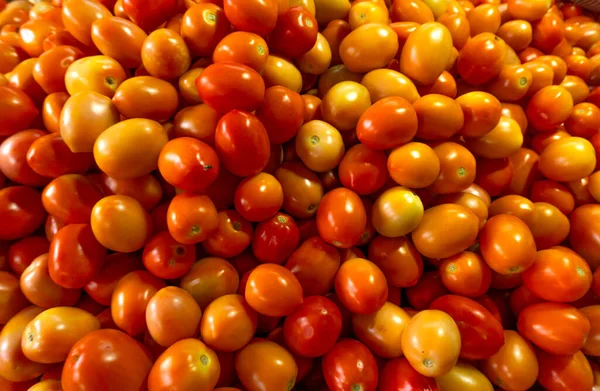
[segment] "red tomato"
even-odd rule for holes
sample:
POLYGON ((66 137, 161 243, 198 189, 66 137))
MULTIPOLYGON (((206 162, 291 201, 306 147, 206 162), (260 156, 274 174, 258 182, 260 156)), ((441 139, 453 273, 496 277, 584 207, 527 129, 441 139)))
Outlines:
POLYGON ((47 134, 40 130, 25 130, 17 133, 5 139, 0 145, 0 171, 9 179, 20 184, 31 186, 41 186, 46 184, 48 180, 35 172, 27 163, 27 154, 29 149, 33 142, 47 134))
POLYGON ((199 140, 188 137, 181 137, 170 141, 163 147, 160 153, 158 164, 159 171, 164 179, 169 183, 177 188, 188 191, 196 192, 204 190, 211 186, 219 176, 220 166, 219 158, 211 146, 199 140))
POLYGON ((590 322, 582 312, 571 306, 559 303, 539 303, 524 308, 519 315, 517 326, 520 333, 530 341, 548 353, 559 355, 571 355, 577 353, 584 345, 591 327, 590 322))
POLYGON ((81 288, 91 281, 101 268, 106 256, 106 249, 96 239, 89 224, 72 224, 64 227, 56 234, 51 243, 49 251, 48 262, 49 273, 53 281, 65 288, 81 288))
POLYGON ((371 194, 381 189, 385 184, 388 178, 387 163, 388 159, 383 151, 372 150, 362 144, 357 144, 349 149, 345 154, 340 163, 338 169, 340 180, 345 187, 361 195, 371 194))
POLYGON ((86 390, 95 391, 104 391, 114 389, 125 389, 135 391, 141 391, 146 389, 146 379, 152 366, 151 357, 147 350, 137 341, 120 331, 107 329, 94 331, 82 338, 73 346, 65 363, 61 379, 63 391, 73 391, 80 390, 83 386, 86 390))
POLYGON ((12 244, 8 249, 6 256, 6 258, 11 269, 17 277, 21 275, 26 268, 40 255, 48 253, 50 244, 46 238, 42 236, 28 236, 12 244))
POLYGON ((195 82, 199 95, 203 102, 218 112, 224 114, 236 109, 251 112, 257 109, 263 101, 265 94, 265 84, 260 74, 248 66, 242 64, 230 62, 211 64, 204 69, 195 82))
POLYGON ((273 217, 283 205, 284 197, 282 186, 277 178, 270 174, 262 172, 252 176, 248 177, 241 181, 235 190, 234 199, 234 204, 237 211, 245 218, 251 221, 262 221, 273 217))
POLYGON ((432 302, 439 297, 440 297, 449 293, 448 289, 444 285, 441 279, 440 274, 436 271, 431 271, 429 272, 425 272, 416 285, 409 287, 406 291, 406 295, 408 302, 413 309, 420 310, 427 309, 432 302))
POLYGON ((156 277, 163 279, 177 279, 188 273, 196 259, 196 248, 192 245, 186 245, 178 243, 169 232, 161 232, 152 237, 144 247, 142 258, 145 268, 156 277))
POLYGON ((240 254, 250 245, 253 231, 252 224, 243 218, 234 210, 225 210, 218 213, 217 217, 218 221, 217 227, 202 244, 205 250, 212 255, 226 257, 232 257, 240 254))
POLYGON ((547 390, 565 391, 578 390, 591 390, 594 384, 594 376, 589 362, 585 355, 580 351, 570 355, 554 355, 542 351, 538 351, 537 356, 539 363, 539 371, 538 382, 547 390))
MULTIPOLYGON (((270 154, 270 144, 267 131, 259 119, 251 113, 239 110, 233 110, 224 115, 218 122, 215 134, 215 148, 220 157, 221 161, 225 168, 235 175, 244 177, 257 174, 265 168, 269 160, 270 154)), ((228 75, 220 77, 226 79, 232 77, 228 75)))
POLYGON ((40 112, 35 106, 34 102, 25 93, 18 89, 7 86, 0 86, 0 136, 7 136, 28 128, 40 112))
POLYGON ((569 241, 572 249, 574 250, 587 261, 592 269, 596 270, 600 265, 600 240, 597 234, 600 230, 597 219, 600 214, 600 206, 595 204, 581 206, 575 209, 569 217, 570 219, 571 229, 569 235, 569 241))
POLYGON ((283 86, 272 86, 266 90, 263 102, 256 111, 256 116, 263 124, 269 136, 271 144, 282 144, 290 140, 296 135, 303 124, 305 111, 304 106, 304 101, 300 94, 283 86))
POLYGON ((110 306, 112 294, 116 285, 124 276, 133 271, 142 269, 142 263, 138 257, 134 255, 121 253, 115 253, 107 256, 104 265, 91 281, 86 284, 84 288, 87 294, 95 301, 105 306, 110 306))
POLYGON ((222 8, 216 5, 208 3, 199 3, 201 4, 190 6, 183 16, 181 22, 181 35, 193 55, 203 57, 210 56, 217 45, 232 29, 226 17, 222 8))
POLYGON ((282 266, 274 264, 266 263, 258 266, 250 272, 246 285, 244 295, 249 305, 260 314, 274 317, 285 316, 291 313, 302 304, 302 287, 297 279, 292 272, 282 266))
POLYGON ((335 278, 335 290, 336 294, 345 307, 355 314, 370 314, 375 312, 380 309, 387 300, 388 296, 388 288, 386 278, 383 272, 373 263, 365 259, 359 258, 355 258, 347 261, 342 264, 335 278))
POLYGON ((298 367, 292 355, 282 346, 274 342, 260 339, 251 342, 236 355, 235 364, 235 368, 240 381, 247 390, 280 390, 291 389, 294 387, 298 374, 298 367))
POLYGON ((457 325, 461 334, 461 344, 460 357, 467 359, 483 359, 488 358, 497 353, 504 343, 503 329, 501 325, 485 307, 475 301, 462 296, 452 295, 447 295, 434 300, 428 308, 435 309, 443 311, 447 313, 453 318, 457 325))
POLYGON ((43 224, 46 214, 41 201, 41 195, 32 188, 24 186, 12 186, 0 190, 0 219, 3 223, 0 226, 0 240, 12 240, 22 238, 33 233, 43 224))
POLYGON ((151 274, 145 271, 133 271, 123 277, 116 285, 111 300, 111 311, 113 320, 118 327, 132 336, 136 336, 144 332, 146 328, 146 308, 150 300, 155 293, 166 286, 165 282, 155 277, 151 274))
POLYGON ((324 196, 317 211, 317 227, 322 238, 327 242, 341 248, 348 248, 357 244, 366 228, 367 216, 364 205, 358 195, 352 191, 344 188, 339 188, 331 191, 324 196))
POLYGON ((35 140, 30 146, 27 153, 27 162, 34 172, 45 177, 54 178, 66 174, 83 174, 88 170, 93 160, 93 155, 90 153, 72 153, 60 135, 56 133, 52 133, 41 137, 35 140))
POLYGON ((275 0, 224 0, 223 4, 226 17, 237 30, 255 33, 265 38, 275 28, 278 17, 278 8, 275 0))
POLYGON ((592 280, 592 273, 588 265, 584 259, 571 250, 551 249, 546 249, 538 252, 535 256, 533 265, 523 273, 523 282, 528 289, 534 294, 540 298, 550 301, 563 302, 571 302, 580 299, 590 288, 592 280))
POLYGON ((86 177, 76 174, 67 174, 54 179, 47 185, 42 194, 42 202, 47 212, 66 224, 81 224, 88 223, 90 220, 92 209, 97 202, 101 200, 103 196, 99 189, 90 181, 86 177))
POLYGON ((293 353, 305 357, 316 357, 323 356, 332 349, 341 334, 342 326, 342 315, 337 305, 327 298, 320 296, 311 296, 305 298, 302 304, 292 313, 286 317, 283 327, 283 333, 286 344, 293 353))
POLYGON ((260 73, 263 69, 267 61, 269 54, 269 49, 265 40, 257 34, 240 31, 235 31, 224 37, 217 45, 213 53, 213 63, 234 62, 249 66, 260 73))
POLYGON ((298 57, 308 52, 315 44, 317 40, 318 28, 318 24, 313 14, 304 7, 300 6, 296 6, 290 8, 281 14, 279 16, 275 27, 272 31, 268 41, 270 50, 281 55, 292 58, 298 57))
POLYGON ((262 221, 256 228, 252 242, 252 250, 257 259, 263 262, 283 264, 298 245, 300 241, 300 233, 296 224, 291 216, 281 213, 277 213, 276 215, 267 220, 262 221))
POLYGON ((347 339, 343 339, 336 344, 325 356, 322 363, 322 367, 329 390, 334 391, 360 390, 365 391, 375 391, 378 383, 378 372, 377 363, 373 355, 366 346, 355 340, 347 339))
POLYGON ((122 0, 123 11, 139 26, 146 31, 152 31, 168 19, 175 13, 177 5, 177 0, 161 0, 155 1, 150 4, 147 3, 142 0, 122 0))
POLYGON ((441 391, 435 379, 423 375, 416 371, 410 364, 407 359, 402 357, 387 362, 379 372, 379 389, 383 390, 398 391, 441 391))
POLYGON ((492 281, 492 271, 480 255, 469 251, 465 251, 444 260, 439 267, 439 272, 444 286, 450 291, 455 294, 474 298, 481 296, 487 292, 491 285, 492 281))
POLYGON ((166 221, 169 232, 177 242, 184 244, 195 244, 205 240, 218 228, 218 217, 216 208, 210 198, 206 196, 186 193, 176 195, 171 201, 166 212, 166 221))

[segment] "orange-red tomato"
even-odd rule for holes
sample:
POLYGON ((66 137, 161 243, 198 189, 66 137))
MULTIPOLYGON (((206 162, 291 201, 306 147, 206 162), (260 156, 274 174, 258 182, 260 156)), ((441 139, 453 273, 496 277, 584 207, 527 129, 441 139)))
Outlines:
POLYGON ((325 195, 322 200, 317 211, 317 227, 322 238, 327 242, 341 248, 348 248, 357 244, 361 238, 366 226, 367 220, 367 216, 364 205, 356 193, 347 189, 341 188, 333 190, 325 195))
MULTIPOLYGON (((397 52, 399 47, 397 35, 391 28, 386 25, 374 23, 362 25, 351 32, 342 40, 339 49, 340 56, 342 61, 348 68, 352 72, 362 73, 387 66, 390 60, 393 59, 397 52)), ((449 33, 447 38, 450 39, 449 33)))
POLYGON ((492 273, 490 268, 478 254, 469 251, 465 251, 445 259, 440 265, 439 272, 444 285, 450 291, 456 294, 471 297, 479 297, 486 293, 490 287, 492 280, 492 273))
POLYGON ((457 69, 460 76, 468 83, 474 85, 481 85, 491 80, 495 77, 499 75, 504 65, 506 56, 506 43, 500 38, 491 33, 482 33, 477 35, 467 42, 460 52, 457 61, 457 69))
POLYGON ((95 20, 91 25, 91 38, 94 44, 102 54, 113 58, 127 68, 135 68, 141 65, 141 49, 144 41, 148 35, 140 27, 126 19, 114 16, 116 17, 105 17, 95 20))
POLYGON ((255 340, 247 345, 236 355, 235 362, 235 368, 240 381, 245 388, 249 390, 270 389, 290 389, 294 386, 298 372, 298 367, 292 355, 285 348, 274 342, 265 340, 255 340))
POLYGON ((538 380, 541 385, 547 389, 563 390, 580 389, 592 389, 594 382, 594 376, 589 362, 585 355, 580 351, 569 355, 555 355, 541 351, 537 353, 539 364, 539 375, 538 380))
POLYGON ((359 258, 354 258, 343 263, 340 267, 335 279, 335 291, 337 296, 344 306, 352 312, 356 314, 370 314, 380 309, 387 300, 388 294, 388 290, 386 278, 381 270, 377 265, 365 259, 359 258))
POLYGON ((476 174, 476 163, 475 158, 469 150, 461 145, 453 142, 444 142, 434 146, 433 149, 440 162, 440 171, 438 176, 429 188, 436 193, 441 194, 448 194, 462 191, 469 187, 474 182, 476 174))
POLYGON ((417 115, 418 125, 416 136, 421 139, 433 141, 434 140, 445 140, 450 138, 461 130, 465 124, 465 120, 462 108, 459 102, 452 99, 446 96, 437 94, 430 94, 422 97, 414 102, 413 106, 417 115))
POLYGON ((292 272, 284 267, 276 264, 261 264, 251 271, 248 277, 244 294, 246 300, 250 306, 256 311, 261 314, 274 317, 287 315, 294 311, 302 302, 302 287, 298 280, 292 272))

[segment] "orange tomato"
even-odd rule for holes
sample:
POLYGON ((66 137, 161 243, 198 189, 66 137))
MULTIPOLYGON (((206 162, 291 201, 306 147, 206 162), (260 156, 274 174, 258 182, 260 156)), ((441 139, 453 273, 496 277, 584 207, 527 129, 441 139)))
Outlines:
POLYGON ((461 130, 464 124, 464 115, 461 105, 456 101, 446 96, 437 94, 430 94, 422 97, 413 103, 413 106, 417 115, 418 121, 417 137, 426 140, 445 140, 450 138, 461 130))
POLYGON ((468 83, 474 85, 481 85, 491 80, 500 74, 505 63, 507 50, 505 41, 491 33, 481 33, 469 40, 462 49, 459 54, 457 62, 457 70, 462 79, 468 83))
MULTIPOLYGON (((363 73, 379 68, 385 67, 396 54, 399 46, 396 33, 389 26, 374 23, 362 25, 354 30, 343 39, 339 47, 340 58, 350 71, 354 72, 363 73)), ((319 15, 318 10, 317 6, 317 15, 319 15)))
POLYGON ((586 177, 593 173, 596 166, 596 156, 593 146, 588 140, 578 137, 568 137, 549 144, 541 153, 539 163, 539 170, 549 179, 561 182, 566 182, 578 180, 586 177))

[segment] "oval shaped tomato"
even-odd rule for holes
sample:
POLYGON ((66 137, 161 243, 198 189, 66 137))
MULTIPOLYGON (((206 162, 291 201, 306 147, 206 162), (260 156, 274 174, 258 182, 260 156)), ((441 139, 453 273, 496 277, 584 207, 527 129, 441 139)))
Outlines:
POLYGON ((388 361, 379 372, 379 387, 383 390, 391 390, 395 391, 406 390, 439 391, 441 391, 435 378, 428 377, 421 374, 415 370, 406 358, 402 357, 388 361))
POLYGON ((460 358, 479 360, 488 358, 497 353, 504 343, 503 329, 501 325, 485 307, 475 301, 465 297, 454 295, 445 295, 433 301, 428 308, 446 312, 453 318, 457 325, 461 336, 461 345, 460 358))
POLYGON ((461 348, 461 335, 455 322, 447 313, 437 310, 425 310, 414 315, 407 325, 402 335, 402 348, 405 356, 418 373, 431 377, 436 377, 448 373, 457 362, 461 348))
POLYGON ((151 356, 141 343, 121 331, 109 329, 92 331, 75 343, 68 356, 62 372, 61 382, 64 391, 75 391, 83 387, 88 390, 95 391, 124 388, 131 390, 140 390, 145 389, 147 376, 152 366, 151 356))
POLYGON ((388 290, 386 278, 382 271, 373 263, 365 259, 359 258, 355 258, 347 261, 342 264, 335 278, 335 291, 338 297, 345 307, 355 314, 370 314, 380 309, 386 303, 388 296, 388 290))
POLYGON ((305 8, 300 6, 293 6, 282 13, 278 16, 276 24, 269 38, 269 48, 278 53, 289 58, 296 58, 306 53, 313 47, 317 40, 318 28, 318 24, 315 18, 311 12, 305 8))
POLYGON ((265 37, 275 28, 278 17, 278 7, 275 0, 260 1, 248 0, 241 1, 227 0, 223 0, 223 6, 226 17, 235 28, 237 30, 249 32, 265 37))
POLYGON ((224 114, 236 109, 251 112, 257 109, 263 101, 265 94, 265 84, 260 74, 248 66, 241 64, 230 62, 212 64, 204 69, 195 82, 200 97, 202 101, 220 113, 224 114))
POLYGON ((382 193, 375 201, 371 209, 372 213, 371 220, 374 229, 380 234, 389 237, 399 237, 407 234, 415 230, 422 220, 423 216, 423 205, 421 199, 409 189, 401 186, 397 186, 389 189, 382 193))
POLYGON ((540 156, 539 167, 540 171, 549 179, 561 182, 572 182, 587 177, 593 173, 597 162, 595 152, 592 144, 586 139, 579 137, 567 137, 551 143, 543 150, 540 156))
POLYGON ((27 153, 27 162, 34 172, 45 177, 54 178, 66 174, 82 174, 86 172, 92 163, 94 157, 89 153, 73 153, 59 134, 53 133, 41 137, 35 140, 30 146, 27 153))
POLYGON ((0 219, 3 223, 0 227, 0 240, 12 240, 21 238, 29 235, 36 231, 43 223, 45 218, 45 211, 41 199, 41 195, 31 187, 21 186, 12 186, 0 190, 0 219))
POLYGON ((234 198, 234 205, 237 211, 245 218, 251 221, 263 221, 273 217, 282 206, 284 196, 282 187, 278 180, 273 175, 263 172, 246 178, 240 182, 235 191, 234 198))
POLYGON ((0 88, 0 135, 5 136, 11 135, 21 130, 27 129, 32 123, 39 113, 34 103, 28 95, 19 89, 2 85, 0 88))
POLYGON ((243 31, 235 31, 225 36, 217 45, 213 52, 212 57, 214 63, 233 62, 239 63, 250 67, 260 73, 263 69, 269 55, 269 49, 265 40, 260 36, 256 34, 243 31))
POLYGON ((432 147, 440 163, 440 169, 439 174, 433 183, 429 188, 437 194, 447 194, 461 192, 473 184, 476 176, 476 163, 475 158, 471 152, 462 145, 452 142, 444 142, 432 147))
POLYGON ((46 135, 46 133, 40 130, 25 130, 14 134, 6 138, 0 145, 0 171, 10 180, 20 184, 31 186, 42 186, 46 184, 48 180, 35 172, 28 164, 26 159, 29 148, 36 140, 46 135))
POLYGON ((93 22, 91 26, 91 38, 94 44, 102 54, 115 59, 125 67, 130 68, 137 68, 141 63, 141 50, 143 43, 147 36, 143 29, 134 23, 124 18, 112 16, 98 19, 93 22))
POLYGON ((88 312, 78 308, 68 307, 57 307, 44 311, 31 320, 24 330, 21 343, 21 347, 25 356, 31 360, 36 362, 49 364, 56 363, 60 363, 66 360, 70 350, 77 341, 93 331, 100 329, 100 322, 93 315, 88 312))
POLYGON ((538 91, 529 102, 527 106, 527 113, 529 124, 539 131, 549 131, 557 129, 559 125, 569 118, 573 108, 573 100, 571 94, 564 88, 560 86, 547 86, 538 91))
POLYGON ((350 190, 343 188, 332 190, 323 197, 317 211, 317 227, 321 236, 327 242, 332 244, 337 247, 348 248, 353 246, 358 243, 365 229, 367 221, 367 215, 363 204, 357 194, 350 190))
POLYGON ((547 353, 543 351, 539 351, 537 355, 539 363, 539 374, 538 381, 544 388, 559 391, 564 391, 578 389, 584 390, 592 389, 594 382, 594 375, 587 357, 580 351, 570 355, 555 355, 547 353))
POLYGON ((341 257, 339 251, 335 247, 328 244, 319 236, 314 236, 305 240, 289 257, 285 265, 296 277, 302 287, 305 296, 324 295, 331 291, 334 285, 335 276, 339 268, 341 261, 341 257))
POLYGON ((395 238, 390 238, 383 236, 377 236, 370 242, 368 250, 368 258, 380 268, 391 286, 403 288, 415 285, 419 280, 423 272, 423 262, 421 254, 418 252, 410 240, 403 236, 395 238))
POLYGON ((349 33, 342 41, 340 45, 339 52, 341 59, 350 71, 360 73, 371 71, 378 68, 384 68, 393 59, 397 52, 399 47, 397 35, 389 26, 383 24, 369 23, 361 26, 349 33))
POLYGON ((441 23, 432 22, 423 24, 410 34, 402 50, 400 57, 400 69, 402 73, 406 75, 418 84, 425 85, 431 84, 437 80, 449 63, 452 50, 452 37, 447 27, 441 23))
POLYGON ((245 298, 250 306, 259 313, 268 316, 274 317, 290 315, 302 302, 302 287, 299 282, 292 272, 280 265, 267 263, 259 265, 251 271, 248 277, 244 294, 245 298))
POLYGON ((600 266, 600 254, 597 252, 600 247, 600 242, 597 235, 600 229, 597 225, 597 217, 600 216, 600 208, 597 204, 581 205, 571 213, 570 218, 571 229, 569 233, 569 242, 572 248, 589 263, 592 269, 595 270, 600 266))
POLYGON ((182 37, 176 32, 167 28, 156 29, 146 37, 141 48, 141 56, 143 68, 146 72, 152 76, 168 80, 177 78, 184 74, 189 69, 191 61, 190 53, 188 48, 182 37))
POLYGON ((590 267, 582 258, 573 251, 558 249, 539 250, 534 259, 533 265, 523 273, 523 282, 528 289, 536 296, 545 300, 568 303, 579 299, 584 296, 591 286, 592 274, 590 267))
POLYGON ((321 182, 317 175, 299 162, 284 162, 274 173, 275 177, 282 187, 283 197, 283 210, 296 218, 308 218, 314 216, 317 210, 319 204, 323 196, 323 187, 321 182))
POLYGON ((215 4, 207 3, 192 4, 181 18, 181 35, 194 57, 205 57, 210 56, 220 40, 224 38, 230 31, 231 27, 222 8, 215 4))
POLYGON ((19 283, 19 279, 10 273, 2 271, 4 272, 0 272, 0 287, 2 300, 6 303, 0 311, 0 324, 6 324, 15 315, 29 304, 22 292, 19 283))
POLYGON ((443 283, 446 288, 453 293, 460 295, 474 298, 479 297, 486 293, 490 287, 492 282, 492 272, 481 256, 473 252, 465 251, 444 260, 439 267, 439 272, 443 283))
POLYGON ((222 257, 232 257, 240 254, 250 245, 253 232, 253 226, 249 221, 243 218, 235 210, 223 210, 217 214, 217 218, 218 222, 217 227, 202 243, 203 247, 209 254, 222 257))
POLYGON ((375 391, 378 383, 378 373, 377 364, 375 358, 366 346, 356 340, 346 339, 342 339, 327 353, 323 359, 322 366, 326 383, 330 390, 335 391, 340 391, 356 389, 367 391, 375 391))
POLYGON ((188 273, 196 259, 196 250, 194 246, 181 244, 174 239, 169 232, 163 231, 153 236, 144 247, 142 258, 145 268, 156 277, 164 279, 177 279, 188 273))
POLYGON ((239 283, 239 275, 233 265, 224 259, 213 257, 201 259, 194 264, 188 274, 183 277, 180 282, 180 287, 189 292, 200 306, 202 310, 215 299, 219 297, 237 292, 239 283))
POLYGON ((252 243, 252 251, 259 261, 264 262, 283 264, 298 245, 300 241, 300 233, 294 220, 288 215, 282 213, 278 213, 270 219, 262 221, 256 228, 252 243))
POLYGON ((507 51, 505 42, 497 36, 489 32, 485 32, 477 35, 467 42, 460 52, 457 61, 457 69, 459 74, 463 80, 472 85, 479 85, 484 84, 500 74, 504 65, 507 51))

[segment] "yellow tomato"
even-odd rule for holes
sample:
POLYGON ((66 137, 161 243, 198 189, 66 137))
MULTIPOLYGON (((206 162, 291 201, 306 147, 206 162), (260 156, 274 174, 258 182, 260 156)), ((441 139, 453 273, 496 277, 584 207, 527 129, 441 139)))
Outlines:
POLYGON ((313 120, 303 125, 296 136, 295 141, 295 148, 296 152, 304 164, 310 169, 317 172, 326 172, 337 167, 345 152, 344 142, 340 133, 336 128, 323 121, 317 120, 313 120))
POLYGON ((448 0, 422 0, 432 11, 436 19, 440 17, 441 15, 447 11, 448 7, 448 0))
POLYGON ((420 98, 420 96, 414 83, 407 77, 401 73, 390 69, 377 69, 368 73, 363 77, 361 82, 369 91, 372 102, 374 103, 386 97, 393 96, 401 97, 413 103, 420 98))
POLYGON ((350 10, 351 5, 349 0, 314 0, 315 7, 316 11, 315 15, 317 20, 319 24, 324 25, 328 23, 333 20, 338 19, 345 20, 350 10))
POLYGON ((440 391, 494 391, 494 387, 484 374, 471 365, 462 362, 458 362, 451 371, 444 375, 436 378, 436 380, 440 388, 440 391))
POLYGON ((353 30, 365 24, 372 23, 385 24, 389 24, 389 13, 387 8, 382 4, 370 1, 364 1, 353 4, 349 12, 348 19, 350 25, 353 30))
POLYGON ((355 129, 360 117, 371 105, 370 95, 368 89, 364 86, 358 83, 351 81, 344 81, 333 86, 323 98, 321 106, 321 111, 323 119, 339 130, 342 131, 349 131, 355 129))
POLYGON ((397 186, 387 190, 379 196, 373 205, 372 214, 372 222, 373 226, 378 233, 387 237, 399 237, 407 234, 411 232, 418 226, 422 219, 424 212, 424 208, 420 198, 409 189, 401 186, 397 186))
POLYGON ((363 315, 353 315, 352 322, 355 335, 362 342, 374 353, 383 358, 394 358, 402 356, 402 351, 401 336, 407 324, 411 318, 403 309, 392 303, 386 302, 383 307, 373 314, 363 315))
POLYGON ((454 320, 447 313, 437 310, 424 310, 415 315, 407 325, 402 336, 402 347, 404 354, 414 369, 425 376, 436 377, 445 375, 454 367, 458 359, 461 347, 461 339, 459 330, 454 320))
POLYGON ((513 119, 508 117, 502 116, 494 129, 480 138, 466 138, 466 144, 469 150, 476 156, 488 158, 502 158, 507 157, 518 151, 522 146, 524 140, 522 131, 518 123, 513 119))
POLYGON ((115 60, 110 57, 101 55, 82 58, 73 62, 67 69, 65 76, 65 85, 68 92, 71 96, 82 91, 92 91, 97 92, 108 97, 112 97, 118 87, 127 77, 123 67, 115 60))
POLYGON ((410 78, 418 84, 426 85, 433 84, 446 68, 451 59, 453 46, 450 31, 442 24, 433 22, 423 24, 412 33, 409 36, 402 50, 400 58, 400 71, 410 78))
POLYGON ((296 61, 298 68, 303 72, 308 74, 321 75, 327 71, 332 61, 332 54, 330 46, 328 42, 322 34, 318 32, 317 41, 311 50, 300 57, 296 61))
POLYGON ((567 182, 579 180, 592 174, 596 166, 596 154, 593 146, 588 140, 578 137, 568 137, 563 139, 552 142, 541 152, 539 163, 539 169, 548 179, 560 182, 567 182))
POLYGON ((339 51, 341 59, 350 71, 360 73, 368 72, 375 69, 386 67, 391 60, 396 56, 399 46, 397 35, 389 26, 380 24, 371 23, 360 26, 354 30, 343 39, 339 51))
POLYGON ((277 85, 281 85, 288 88, 293 91, 297 92, 301 91, 303 82, 301 73, 300 72, 293 63, 280 57, 269 55, 262 74, 264 80, 267 87, 277 85))
POLYGON ((315 15, 316 13, 315 4, 314 0, 289 0, 289 7, 301 6, 307 9, 311 14, 315 15))

